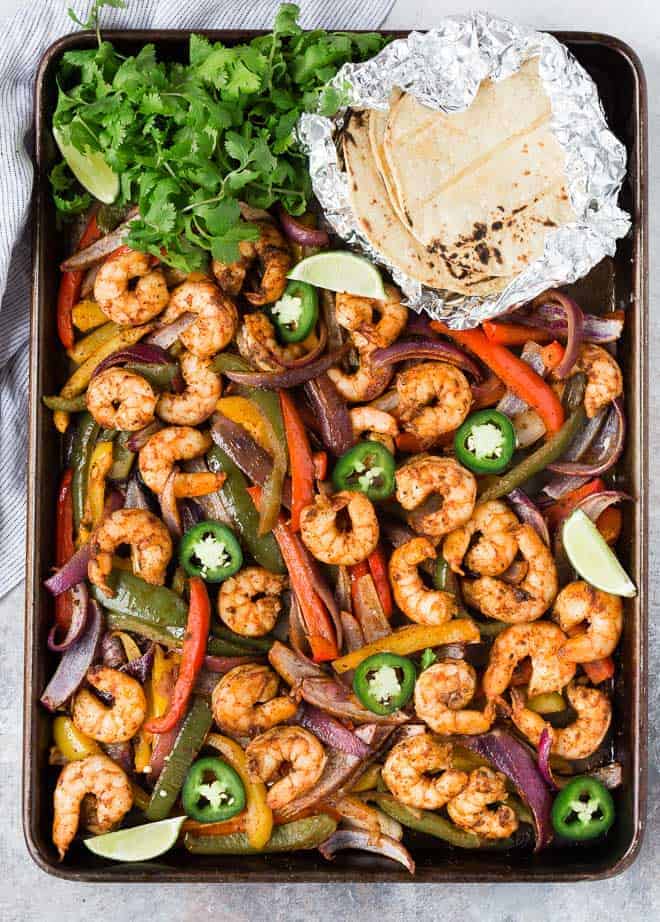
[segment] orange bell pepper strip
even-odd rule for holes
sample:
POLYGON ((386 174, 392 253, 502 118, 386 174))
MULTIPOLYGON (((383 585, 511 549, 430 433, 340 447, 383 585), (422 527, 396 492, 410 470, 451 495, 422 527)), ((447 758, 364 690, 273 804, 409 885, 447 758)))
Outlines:
MULTIPOLYGON (((64 348, 69 349, 73 347, 75 339, 73 321, 73 307, 79 301, 82 284, 85 272, 81 270, 74 271, 64 271, 61 276, 58 292, 57 307, 57 322, 58 336, 64 348)), ((79 241, 78 250, 84 249, 101 237, 101 232, 97 224, 96 213, 90 219, 79 241)))
POLYGON ((404 656, 424 649, 451 643, 479 643, 480 633, 475 623, 468 619, 455 619, 438 625, 411 624, 396 630, 392 633, 334 660, 332 664, 335 671, 340 674, 356 668, 364 660, 377 652, 389 652, 404 656))
POLYGON ((144 725, 144 729, 151 733, 162 734, 172 730, 184 715, 198 675, 202 667, 206 651, 211 619, 211 608, 208 594, 204 582, 198 577, 192 577, 189 582, 190 600, 186 630, 184 637, 179 673, 173 691, 169 709, 162 717, 148 720, 144 725))
POLYGON ((541 357, 545 368, 550 371, 557 367, 563 358, 564 354, 564 346, 556 340, 541 348, 541 357))
POLYGON ((503 322, 483 321, 482 328, 488 339, 492 342, 510 346, 522 346, 531 341, 541 344, 549 342, 552 338, 551 334, 546 331, 531 328, 522 324, 503 322))
POLYGON ((597 685, 613 677, 615 669, 614 662, 611 656, 605 658, 587 663, 581 664, 584 671, 592 684, 597 685))
POLYGON ((554 503, 543 510, 543 514, 550 529, 554 531, 560 524, 580 502, 588 496, 594 493, 600 492, 605 489, 604 481, 600 478, 595 478, 565 495, 554 503))
POLYGON ((376 588, 385 616, 390 620, 393 613, 393 602, 388 573, 388 569, 383 549, 380 545, 367 557, 367 564, 376 588))
MULTIPOLYGON (((73 519, 73 507, 71 487, 73 471, 69 467, 62 475, 57 501, 56 520, 56 564, 58 568, 64 566, 73 555, 75 551, 73 519)), ((72 599, 70 589, 55 598, 55 621, 62 632, 66 633, 71 623, 72 611, 72 599)))
POLYGON ((620 536, 623 521, 623 517, 620 509, 614 506, 610 506, 603 511, 596 521, 596 525, 599 531, 609 545, 614 545, 620 536))
POLYGON ((244 816, 245 830, 249 843, 255 849, 263 849, 270 839, 274 823, 272 811, 267 802, 267 791, 264 783, 256 779, 249 770, 247 757, 244 751, 236 741, 216 733, 209 733, 206 743, 217 751, 239 775, 244 786, 246 795, 246 811, 235 818, 237 822, 244 816))
POLYGON ((533 369, 504 346, 490 341, 482 330, 475 329, 455 332, 439 321, 432 321, 430 325, 435 331, 445 334, 470 350, 479 358, 506 384, 509 389, 538 412, 544 422, 548 435, 557 432, 563 424, 565 417, 562 405, 556 393, 533 369))
POLYGON ((291 518, 290 522, 292 530, 296 533, 300 528, 300 517, 302 509, 314 502, 314 482, 315 474, 314 463, 306 429, 292 396, 285 390, 279 390, 279 396, 291 467, 291 518))

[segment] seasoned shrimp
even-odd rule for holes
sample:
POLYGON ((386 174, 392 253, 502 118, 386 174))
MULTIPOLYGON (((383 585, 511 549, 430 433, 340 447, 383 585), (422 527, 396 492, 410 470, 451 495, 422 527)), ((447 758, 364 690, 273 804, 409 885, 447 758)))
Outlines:
POLYGON ((496 576, 506 571, 513 562, 518 552, 516 533, 519 523, 518 519, 505 503, 495 500, 477 505, 471 518, 466 524, 447 535, 443 544, 443 557, 454 572, 464 576, 464 571, 461 566, 464 560, 469 571, 485 576, 496 576), (471 544, 475 535, 479 536, 476 542, 471 544))
POLYGON ((564 587, 556 598, 554 608, 554 616, 562 629, 571 635, 559 652, 559 656, 571 662, 580 663, 587 663, 607 657, 613 652, 619 642, 623 625, 623 610, 621 598, 597 589, 580 580, 571 583, 564 587), (586 623, 586 629, 574 634, 574 629, 586 623))
POLYGON ((376 367, 371 361, 371 356, 377 347, 370 344, 361 334, 355 333, 351 337, 357 351, 357 366, 348 372, 340 366, 330 368, 327 373, 339 393, 347 402, 358 403, 370 401, 381 395, 387 388, 393 376, 393 369, 389 366, 376 367))
POLYGON ((515 725, 534 745, 538 746, 543 730, 547 728, 552 738, 551 753, 573 760, 586 758, 598 749, 610 726, 612 713, 611 702, 607 695, 598 689, 572 683, 567 687, 566 694, 570 705, 577 712, 577 718, 573 723, 560 729, 555 729, 543 719, 540 714, 525 707, 524 697, 516 688, 511 691, 512 710, 511 719, 515 725))
POLYGON ((141 509, 121 509, 115 511, 104 520, 91 539, 91 554, 88 566, 88 576, 91 582, 98 587, 108 596, 112 597, 115 593, 107 584, 106 580, 113 568, 113 554, 120 545, 127 544, 131 545, 131 565, 135 574, 151 585, 160 585, 164 583, 166 569, 172 554, 172 541, 166 525, 150 511, 141 509))
POLYGON ((181 394, 167 393, 162 394, 158 401, 157 412, 162 419, 172 424, 195 426, 209 418, 214 411, 217 401, 221 394, 221 386, 220 377, 212 370, 210 360, 200 358, 189 351, 182 355, 180 360, 181 372, 186 384, 185 390, 181 394))
POLYGON ((414 808, 434 810, 439 809, 460 792, 468 781, 467 773, 451 769, 452 744, 440 743, 427 733, 422 733, 403 740, 393 747, 388 755, 382 770, 382 778, 389 789, 399 801, 414 808))
POLYGON ((447 363, 433 361, 414 365, 399 373, 396 380, 396 387, 399 398, 398 418, 405 430, 415 436, 425 448, 435 445, 445 433, 451 432, 459 427, 468 415, 472 401, 472 392, 466 377, 461 370, 447 363))
POLYGON ((447 812, 455 825, 488 839, 508 838, 518 829, 518 818, 513 809, 504 802, 509 798, 506 788, 506 776, 487 767, 480 767, 470 772, 467 784, 463 790, 447 804, 447 812), (490 804, 499 804, 495 809, 489 809, 490 804))
POLYGON ((259 231, 259 238, 255 241, 242 241, 239 245, 240 259, 228 265, 214 259, 212 265, 214 275, 223 289, 233 294, 238 294, 243 287, 247 273, 252 263, 258 260, 262 274, 261 282, 255 289, 243 292, 245 298, 253 305, 259 306, 276 302, 282 295, 287 283, 287 275, 292 263, 291 253, 287 241, 275 225, 267 221, 252 222, 259 231))
POLYGON ((83 687, 75 695, 72 706, 72 720, 76 727, 83 733, 95 740, 108 744, 128 741, 134 737, 144 721, 147 708, 146 698, 142 687, 136 679, 118 670, 99 665, 88 670, 86 682, 99 692, 112 697, 112 703, 109 707, 101 701, 98 696, 83 687))
POLYGON ((161 313, 168 304, 169 294, 163 273, 160 269, 151 270, 151 257, 147 254, 129 250, 127 253, 123 250, 111 255, 101 266, 94 281, 94 296, 104 314, 115 323, 137 325, 145 323, 161 313), (133 291, 129 289, 130 281, 138 279, 133 291))
POLYGON ((463 579, 462 586, 465 601, 487 616, 511 624, 533 621, 541 617, 555 599, 558 589, 558 580, 555 562, 550 550, 531 525, 520 525, 513 532, 520 552, 527 564, 527 570, 523 579, 515 586, 494 577, 484 576, 474 580, 463 579))
POLYGON ((274 327, 269 318, 263 312, 255 312, 243 316, 236 340, 240 354, 260 369, 266 371, 272 371, 281 368, 281 360, 286 361, 294 360, 304 354, 305 348, 301 342, 283 346, 277 341, 274 327))
POLYGON ((397 422, 392 415, 376 408, 367 406, 353 407, 350 411, 351 422, 354 436, 357 440, 364 434, 369 440, 381 442, 393 455, 395 452, 395 438, 399 432, 397 422))
POLYGON ((207 279, 187 280, 172 292, 168 306, 161 319, 165 323, 171 323, 185 313, 195 314, 196 318, 180 335, 180 339, 186 349, 201 358, 209 358, 226 347, 235 336, 238 323, 237 310, 232 300, 228 297, 211 281, 207 279))
POLYGON ((374 508, 370 500, 361 492, 342 491, 331 496, 319 494, 315 497, 315 503, 303 509, 301 515, 301 537, 305 545, 317 560, 329 564, 349 566, 363 561, 375 550, 379 537, 379 524, 374 508), (341 529, 337 520, 339 513, 344 511, 350 521, 350 529, 341 529))
POLYGON ((482 680, 483 691, 488 698, 494 698, 503 694, 509 685, 517 664, 528 657, 531 662, 531 676, 528 687, 528 692, 530 696, 548 692, 561 691, 572 678, 575 672, 575 665, 559 657, 558 653, 568 638, 558 626, 549 622, 543 621, 527 624, 516 624, 502 631, 493 642, 488 665, 482 680))
POLYGON ((212 694, 212 709, 215 721, 221 729, 238 736, 246 736, 250 734, 262 732, 293 717, 297 709, 297 704, 292 698, 285 696, 277 696, 279 685, 279 676, 266 665, 247 664, 236 667, 225 674, 215 687, 212 694))
MULTIPOLYGON (((158 495, 162 493, 170 476, 174 469, 175 462, 179 460, 190 460, 204 454, 211 447, 212 441, 210 436, 189 426, 171 426, 160 430, 150 438, 139 452, 139 465, 141 474, 147 486, 158 495)), ((225 474, 216 474, 213 478, 206 472, 185 474, 176 473, 175 492, 178 498, 191 495, 204 495, 197 492, 196 485, 209 484, 204 492, 209 493, 219 489, 225 478, 225 474)))
POLYGON ((98 754, 68 763, 60 772, 54 794, 54 815, 52 837, 61 861, 75 836, 79 825, 81 806, 87 795, 95 799, 95 823, 92 831, 96 834, 105 833, 120 822, 133 805, 133 793, 129 779, 124 771, 106 755, 98 754))
POLYGON ((268 788, 267 801, 272 810, 280 809, 308 791, 315 785, 321 776, 327 760, 324 748, 315 735, 300 726, 289 726, 274 728, 252 740, 246 748, 249 775, 252 779, 266 783, 275 782, 268 788))
POLYGON ((287 583, 286 577, 274 574, 263 568, 256 566, 243 568, 237 575, 222 582, 218 599, 218 607, 220 618, 231 630, 240 635, 248 637, 258 637, 269 633, 275 625, 281 609, 281 595, 287 583))
POLYGON ((466 709, 476 692, 476 673, 472 666, 463 660, 448 659, 434 664, 424 670, 417 680, 414 692, 414 701, 416 714, 438 735, 468 734, 478 734, 487 732, 495 719, 495 701, 488 701, 483 712, 475 709, 466 709))
POLYGON ((98 424, 108 429, 130 431, 137 431, 147 426, 153 421, 157 398, 151 385, 146 379, 139 375, 121 368, 112 367, 101 372, 90 380, 86 396, 87 408, 98 424))
POLYGON ((438 539, 467 522, 473 513, 476 497, 476 481, 473 474, 452 459, 426 455, 418 455, 400 467, 396 473, 396 498, 403 507, 411 513, 408 518, 411 526, 418 533, 438 539))
POLYGON ((336 321, 343 327, 352 332, 360 332, 372 343, 379 347, 386 347, 395 341, 404 329, 408 316, 408 309, 401 304, 401 294, 394 286, 387 284, 385 288, 386 297, 383 301, 345 293, 338 293, 335 302, 336 321))
POLYGON ((439 590, 431 590, 426 587, 419 573, 418 565, 428 558, 435 559, 437 555, 434 545, 426 538, 418 537, 407 542, 394 550, 389 561, 389 576, 396 603, 403 613, 412 621, 423 624, 440 624, 451 619, 457 612, 456 598, 453 594, 439 590))
POLYGON ((623 379, 621 371, 617 362, 604 348, 593 344, 587 343, 582 345, 575 369, 584 372, 587 377, 587 382, 584 399, 585 409, 588 417, 593 418, 601 408, 607 405, 622 394, 623 388, 623 379))

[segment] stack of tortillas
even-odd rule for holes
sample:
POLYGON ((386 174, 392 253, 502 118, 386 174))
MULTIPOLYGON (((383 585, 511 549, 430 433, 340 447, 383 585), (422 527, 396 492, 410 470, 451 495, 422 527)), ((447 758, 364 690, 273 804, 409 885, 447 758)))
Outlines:
POLYGON ((484 81, 472 104, 462 112, 448 114, 425 107, 410 94, 393 93, 389 111, 353 110, 343 133, 343 150, 353 211, 364 236, 383 257, 410 277, 430 287, 483 298, 498 293, 531 262, 542 255, 547 233, 576 219, 567 192, 564 152, 551 130, 551 104, 539 77, 537 60, 531 58, 515 75, 498 82, 484 81))

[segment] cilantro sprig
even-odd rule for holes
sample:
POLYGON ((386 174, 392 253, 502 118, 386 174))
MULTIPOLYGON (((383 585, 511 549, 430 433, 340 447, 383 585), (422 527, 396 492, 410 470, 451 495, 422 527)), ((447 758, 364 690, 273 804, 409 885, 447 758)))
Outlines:
MULTIPOLYGON (((302 30, 298 24, 299 8, 293 3, 282 3, 271 32, 235 47, 212 42, 200 35, 191 35, 188 64, 158 61, 155 46, 146 44, 135 56, 123 57, 99 35, 98 49, 66 51, 60 64, 58 101, 53 124, 78 151, 101 151, 110 167, 120 176, 120 204, 137 203, 141 217, 132 223, 128 245, 158 256, 177 268, 189 271, 202 268, 210 256, 226 263, 237 258, 239 241, 255 238, 256 230, 241 220, 239 200, 263 209, 280 202, 293 215, 303 214, 312 192, 305 158, 296 141, 295 126, 301 112, 320 108, 328 114, 338 108, 339 95, 325 86, 345 62, 362 60, 375 54, 385 44, 382 35, 302 30)), ((72 186, 62 184, 71 178, 60 164, 51 176, 57 209, 70 213, 83 202, 72 186)), ((98 11, 103 2, 98 0, 85 27, 98 27, 98 11)))

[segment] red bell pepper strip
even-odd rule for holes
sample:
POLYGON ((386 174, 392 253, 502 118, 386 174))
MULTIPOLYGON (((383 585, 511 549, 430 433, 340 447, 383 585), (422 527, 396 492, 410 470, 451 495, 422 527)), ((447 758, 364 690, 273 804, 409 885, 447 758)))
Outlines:
POLYGON ((149 720, 144 725, 144 729, 151 733, 162 734, 172 729, 184 715, 198 675, 204 663, 211 620, 211 608, 208 594, 203 580, 198 577, 192 577, 189 582, 190 599, 188 616, 179 671, 168 710, 162 717, 149 720))
MULTIPOLYGON (((58 336, 65 349, 72 349, 75 340, 72 315, 73 308, 79 299, 83 280, 85 274, 83 270, 62 272, 58 293, 57 308, 57 322, 58 336)), ((100 238, 102 234, 97 224, 96 213, 90 219, 79 241, 78 250, 84 249, 100 238)))
POLYGON ((555 530, 561 523, 573 510, 581 501, 591 494, 600 492, 606 489, 604 481, 600 478, 596 478, 571 491, 560 499, 548 506, 543 510, 543 514, 550 529, 555 530))
POLYGON ((393 602, 386 561, 382 547, 380 545, 368 556, 367 561, 385 616, 390 620, 393 613, 393 602))
POLYGON ((503 322, 483 321, 482 328, 488 339, 492 342, 510 346, 524 346, 529 340, 541 344, 549 342, 553 336, 545 330, 534 329, 521 324, 503 322))
POLYGON ((592 684, 596 685, 613 677, 615 669, 614 662, 611 656, 602 659, 582 664, 583 669, 592 684))
MULTIPOLYGON (((56 519, 56 564, 58 568, 64 566, 73 555, 75 551, 73 517, 73 505, 71 487, 73 471, 69 468, 64 471, 61 479, 57 502, 56 519)), ((58 595, 55 600, 55 621, 62 632, 66 633, 71 623, 72 611, 72 600, 71 591, 69 590, 58 595)))
POLYGON ((562 344, 555 340, 542 348, 541 351, 541 357, 545 368, 550 371, 559 365, 564 355, 565 350, 562 344))
POLYGON ((552 388, 529 366, 504 346, 490 341, 482 330, 475 329, 462 331, 452 330, 439 321, 431 321, 431 327, 438 332, 443 333, 466 347, 485 363, 507 386, 517 396, 536 410, 542 418, 548 434, 552 434, 558 431, 564 423, 565 416, 561 402, 552 388))
POLYGON ((292 397, 286 390, 280 390, 279 395, 288 448, 291 467, 291 528, 296 533, 300 527, 300 516, 302 509, 314 502, 314 482, 315 472, 312 454, 305 426, 292 397))

